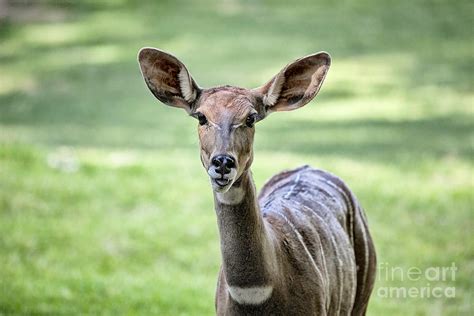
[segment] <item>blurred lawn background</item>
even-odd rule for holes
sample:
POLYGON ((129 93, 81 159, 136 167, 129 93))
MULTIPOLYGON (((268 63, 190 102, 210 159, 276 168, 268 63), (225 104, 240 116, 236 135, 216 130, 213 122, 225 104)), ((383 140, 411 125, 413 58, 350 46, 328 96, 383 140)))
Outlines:
POLYGON ((307 163, 330 171, 345 179, 365 207, 381 263, 405 269, 457 265, 456 279, 443 282, 413 281, 379 278, 375 290, 384 287, 456 286, 456 298, 385 298, 373 293, 369 315, 471 315, 474 265, 473 224, 473 70, 472 1, 353 0, 339 1, 245 1, 241 0, 173 1, 0 1, 0 224, 0 315, 58 315, 89 314, 112 315, 210 315, 214 313, 214 293, 220 259, 219 244, 211 191, 199 160, 195 121, 180 112, 158 103, 145 87, 135 58, 142 46, 158 47, 179 56, 202 87, 225 84, 255 87, 265 82, 291 60, 322 49, 332 53, 333 65, 317 99, 299 111, 274 114, 257 126, 253 171, 258 187, 278 171, 307 163))

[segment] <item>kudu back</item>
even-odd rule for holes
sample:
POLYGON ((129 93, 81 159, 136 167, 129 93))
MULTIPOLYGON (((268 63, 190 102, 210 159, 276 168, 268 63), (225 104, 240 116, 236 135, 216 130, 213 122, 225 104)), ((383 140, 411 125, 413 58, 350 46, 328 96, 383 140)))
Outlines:
POLYGON ((208 175, 213 192, 215 209, 219 231, 222 263, 218 279, 215 302, 217 315, 365 315, 375 278, 376 255, 364 212, 354 195, 341 179, 327 172, 306 166, 277 174, 266 183, 258 196, 250 169, 253 159, 253 143, 256 124, 273 112, 293 110, 302 107, 313 99, 319 91, 330 65, 330 56, 323 52, 301 58, 289 64, 263 86, 252 90, 230 86, 223 86, 205 89, 198 86, 183 63, 170 54, 154 48, 145 48, 140 51, 138 59, 144 80, 154 96, 167 105, 184 109, 190 116, 197 119, 201 161, 208 175))

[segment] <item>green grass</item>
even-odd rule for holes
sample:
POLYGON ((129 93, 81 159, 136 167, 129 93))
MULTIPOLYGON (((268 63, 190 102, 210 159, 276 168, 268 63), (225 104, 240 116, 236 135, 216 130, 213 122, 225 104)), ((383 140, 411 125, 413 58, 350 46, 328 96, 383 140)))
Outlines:
POLYGON ((453 261, 458 268, 455 280, 435 282, 379 278, 375 288, 394 287, 455 286, 456 298, 384 298, 374 292, 369 309, 369 315, 472 315, 474 259, 473 224, 473 169, 472 14, 474 7, 471 1, 298 1, 288 6, 285 1, 166 1, 158 2, 120 1, 68 2, 47 1, 15 9, 0 28, 0 314, 202 315, 213 314, 214 294, 220 255, 211 191, 199 160, 195 120, 154 100, 142 81, 135 56, 141 46, 155 46, 172 52, 184 61, 200 85, 233 84, 251 88, 262 84, 290 60, 322 49, 331 52, 334 63, 317 100, 298 111, 272 115, 257 127, 253 170, 258 187, 279 170, 307 164, 326 169, 345 179, 366 209, 380 262, 405 269, 450 266, 453 261))

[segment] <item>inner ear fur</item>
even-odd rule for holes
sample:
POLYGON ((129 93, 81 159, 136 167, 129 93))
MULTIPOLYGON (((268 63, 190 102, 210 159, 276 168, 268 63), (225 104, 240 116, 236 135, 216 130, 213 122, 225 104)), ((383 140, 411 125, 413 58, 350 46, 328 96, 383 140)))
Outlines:
POLYGON ((155 97, 167 105, 185 109, 190 114, 201 90, 192 77, 187 69, 182 62, 172 55, 155 48, 142 48, 138 55, 138 59, 143 77, 148 87, 155 97))
POLYGON ((267 113, 278 111, 287 111, 296 109, 303 106, 309 102, 317 95, 329 69, 331 62, 331 58, 329 54, 325 52, 320 52, 296 60, 285 67, 274 77, 261 87, 254 90, 262 96, 262 100, 267 113))

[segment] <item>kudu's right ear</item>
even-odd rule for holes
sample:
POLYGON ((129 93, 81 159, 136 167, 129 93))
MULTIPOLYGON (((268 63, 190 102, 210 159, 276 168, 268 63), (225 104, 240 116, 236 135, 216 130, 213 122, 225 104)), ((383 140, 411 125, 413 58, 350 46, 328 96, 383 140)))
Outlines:
POLYGON ((195 82, 184 65, 175 57, 165 52, 154 48, 142 48, 138 55, 138 59, 143 77, 148 87, 155 97, 167 105, 185 109, 188 113, 192 112, 193 106, 200 92, 200 88, 195 82))

